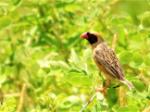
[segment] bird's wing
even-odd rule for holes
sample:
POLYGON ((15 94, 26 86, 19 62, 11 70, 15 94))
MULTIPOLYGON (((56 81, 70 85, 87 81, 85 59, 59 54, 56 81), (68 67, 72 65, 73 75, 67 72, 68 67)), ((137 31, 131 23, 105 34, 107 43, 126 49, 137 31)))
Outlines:
POLYGON ((124 75, 123 76, 123 72, 122 70, 119 62, 113 50, 109 48, 108 48, 106 44, 101 45, 97 46, 97 48, 96 48, 94 57, 97 62, 102 66, 103 66, 105 70, 106 70, 108 74, 115 78, 122 79, 123 79, 124 75))

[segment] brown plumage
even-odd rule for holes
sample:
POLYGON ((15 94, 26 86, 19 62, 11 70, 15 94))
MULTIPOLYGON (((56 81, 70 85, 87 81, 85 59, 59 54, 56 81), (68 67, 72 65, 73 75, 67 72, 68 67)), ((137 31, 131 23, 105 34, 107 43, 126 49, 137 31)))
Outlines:
POLYGON ((118 59, 115 54, 113 50, 109 47, 108 46, 101 36, 100 37, 99 33, 94 32, 90 33, 92 32, 86 32, 81 35, 81 38, 87 39, 91 46, 93 50, 93 57, 95 61, 96 64, 100 70, 101 71, 105 74, 106 82, 106 84, 104 88, 103 87, 103 91, 107 91, 105 89, 109 86, 111 81, 116 79, 120 81, 122 83, 128 86, 129 89, 131 90, 133 87, 132 83, 125 79, 123 71, 118 59))

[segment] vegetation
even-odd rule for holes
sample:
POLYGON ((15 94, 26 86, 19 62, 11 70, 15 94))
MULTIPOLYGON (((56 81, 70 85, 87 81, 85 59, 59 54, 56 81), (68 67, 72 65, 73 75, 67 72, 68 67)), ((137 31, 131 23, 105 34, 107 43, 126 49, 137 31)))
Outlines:
POLYGON ((114 47, 117 54, 126 74, 126 78, 134 84, 135 88, 133 91, 129 91, 124 85, 115 89, 113 84, 108 90, 109 91, 105 99, 101 93, 97 93, 96 96, 90 104, 84 108, 84 112, 150 112, 150 18, 150 0, 38 0, 1 0, 0 3, 0 99, 1 103, 0 108, 0 112, 79 112, 81 109, 95 93, 95 88, 101 85, 104 81, 92 59, 91 49, 87 42, 80 39, 80 34, 86 31, 91 31, 93 30, 101 33, 109 45, 114 47))

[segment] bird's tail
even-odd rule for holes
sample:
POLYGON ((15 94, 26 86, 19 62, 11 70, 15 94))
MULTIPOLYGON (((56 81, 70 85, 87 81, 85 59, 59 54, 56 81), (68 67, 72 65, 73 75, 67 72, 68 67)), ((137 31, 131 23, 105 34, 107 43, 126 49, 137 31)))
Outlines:
POLYGON ((129 90, 132 90, 134 88, 133 84, 129 81, 125 79, 120 81, 127 86, 128 86, 129 90))

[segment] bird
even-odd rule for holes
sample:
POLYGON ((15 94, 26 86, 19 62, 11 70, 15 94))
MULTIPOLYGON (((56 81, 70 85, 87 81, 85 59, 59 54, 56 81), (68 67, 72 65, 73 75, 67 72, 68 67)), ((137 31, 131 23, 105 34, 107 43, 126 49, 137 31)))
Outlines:
POLYGON ((97 88, 97 91, 101 91, 105 96, 107 92, 107 89, 110 85, 112 81, 120 81, 118 82, 125 84, 131 91, 134 87, 133 84, 125 78, 124 72, 119 61, 119 60, 116 55, 113 49, 108 46, 106 42, 100 34, 101 33, 95 32, 85 32, 80 35, 80 36, 82 39, 86 39, 88 41, 92 48, 92 52, 93 58, 98 68, 104 75, 104 77, 106 81, 105 85, 101 88, 97 88))

